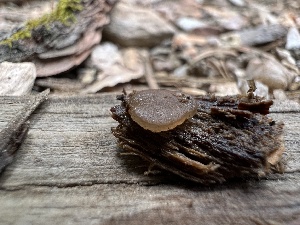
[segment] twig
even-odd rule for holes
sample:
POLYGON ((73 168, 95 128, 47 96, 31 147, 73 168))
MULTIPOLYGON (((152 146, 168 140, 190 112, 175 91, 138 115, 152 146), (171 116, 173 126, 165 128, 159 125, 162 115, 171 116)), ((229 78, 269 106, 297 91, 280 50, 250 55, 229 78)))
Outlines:
POLYGON ((235 57, 239 56, 238 55, 234 49, 217 49, 210 49, 208 50, 207 50, 197 56, 190 62, 190 66, 191 66, 204 59, 209 57, 216 56, 221 54, 222 55, 229 55, 235 57))

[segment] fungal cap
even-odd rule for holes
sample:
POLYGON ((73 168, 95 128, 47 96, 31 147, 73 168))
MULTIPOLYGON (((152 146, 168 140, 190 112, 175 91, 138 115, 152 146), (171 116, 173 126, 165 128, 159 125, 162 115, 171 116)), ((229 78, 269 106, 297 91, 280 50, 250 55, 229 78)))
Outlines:
POLYGON ((156 90, 152 89, 152 90, 135 91, 127 96, 128 111, 132 119, 139 125, 145 129, 149 130, 153 132, 157 132, 166 131, 172 129, 181 124, 186 120, 190 118, 196 114, 197 110, 197 105, 195 100, 190 96, 184 94, 177 91, 172 91, 160 89, 156 90))

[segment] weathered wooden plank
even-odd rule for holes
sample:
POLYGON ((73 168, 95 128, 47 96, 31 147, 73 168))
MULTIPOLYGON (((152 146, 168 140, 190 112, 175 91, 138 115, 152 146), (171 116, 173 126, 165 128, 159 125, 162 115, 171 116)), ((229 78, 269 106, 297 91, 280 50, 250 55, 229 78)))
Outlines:
POLYGON ((299 183, 295 185, 293 179, 289 180, 242 184, 235 186, 224 186, 217 188, 208 188, 180 185, 168 185, 146 186, 118 184, 103 184, 84 187, 79 186, 66 188, 46 187, 33 187, 9 192, 0 190, 2 224, 93 224, 167 224, 245 224, 249 225, 266 224, 299 224, 300 220, 300 191, 299 183))
MULTIPOLYGON (((285 137, 287 168, 287 174, 272 176, 268 180, 258 181, 237 181, 214 187, 203 187, 189 183, 169 174, 163 173, 156 176, 144 176, 143 172, 147 169, 147 164, 134 156, 120 156, 110 129, 116 122, 111 119, 109 109, 117 102, 113 94, 103 94, 95 96, 52 97, 46 102, 32 115, 29 133, 25 141, 19 150, 14 162, 8 167, 0 177, 0 224, 151 224, 194 224, 199 221, 204 224, 300 224, 300 154, 299 150, 300 142, 300 104, 276 104, 270 116, 285 123, 285 137)), ((19 98, 1 97, 0 102, 0 129, 25 105, 29 98, 19 98)))
POLYGON ((0 179, 4 179, 7 181, 2 183, 2 187, 37 184, 67 185, 80 183, 81 184, 92 182, 102 183, 113 182, 127 182, 131 183, 149 179, 141 174, 140 178, 136 177, 133 173, 128 173, 124 168, 124 160, 117 156, 118 152, 116 148, 114 137, 110 133, 111 127, 117 125, 110 117, 110 113, 109 108, 116 103, 115 97, 109 96, 102 96, 97 98, 67 98, 63 100, 53 98, 44 104, 33 116, 27 138, 19 150, 14 162, 4 173, 0 179))

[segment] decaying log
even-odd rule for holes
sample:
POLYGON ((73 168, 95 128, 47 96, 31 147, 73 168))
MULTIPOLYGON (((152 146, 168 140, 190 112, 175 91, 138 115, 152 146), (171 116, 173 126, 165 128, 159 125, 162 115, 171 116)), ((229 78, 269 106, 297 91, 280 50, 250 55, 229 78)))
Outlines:
MULTIPOLYGON (((237 180, 226 184, 208 187, 188 182, 165 172, 161 172, 155 175, 144 175, 149 165, 136 156, 128 155, 121 155, 111 131, 117 124, 111 117, 109 109, 119 102, 115 100, 116 94, 101 94, 91 96, 58 97, 52 96, 32 115, 28 134, 20 148, 13 163, 7 167, 0 177, 0 224, 158 224, 272 224, 299 224, 300 220, 300 154, 299 150, 300 122, 300 105, 294 102, 276 102, 271 112, 270 117, 277 121, 283 121, 285 125, 284 136, 286 151, 285 157, 287 166, 285 174, 276 174, 262 180, 237 180)), ((25 105, 30 97, 0 97, 0 130, 25 105)))

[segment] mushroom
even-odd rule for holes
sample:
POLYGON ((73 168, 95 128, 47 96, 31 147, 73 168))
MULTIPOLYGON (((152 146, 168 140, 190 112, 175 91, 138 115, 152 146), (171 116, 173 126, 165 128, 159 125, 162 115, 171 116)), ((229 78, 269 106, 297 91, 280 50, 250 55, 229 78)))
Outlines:
POLYGON ((145 129, 153 132, 157 132, 166 131, 172 129, 181 124, 188 119, 195 115, 197 111, 197 106, 196 102, 192 97, 176 91, 172 91, 160 89, 159 90, 149 89, 151 90, 136 91, 126 96, 126 101, 128 108, 128 112, 133 120, 139 125, 145 129))

